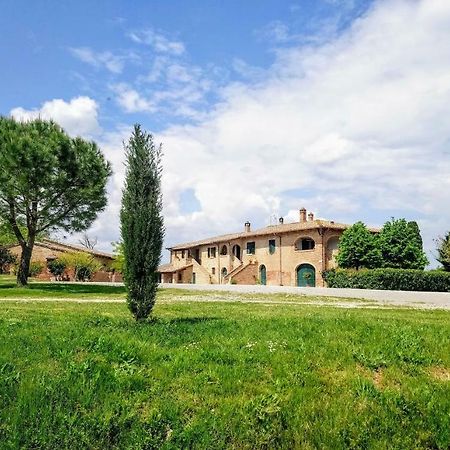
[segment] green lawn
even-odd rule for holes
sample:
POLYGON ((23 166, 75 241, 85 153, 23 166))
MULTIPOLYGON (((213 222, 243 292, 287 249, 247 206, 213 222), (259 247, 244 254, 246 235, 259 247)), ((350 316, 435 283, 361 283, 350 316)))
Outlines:
MULTIPOLYGON (((29 289, 17 290, 5 279, 0 286, 0 448, 69 449, 144 448, 330 448, 395 448, 402 449, 431 448, 448 449, 450 445, 450 313, 445 311, 420 311, 408 309, 344 309, 306 305, 278 305, 212 302, 205 303, 189 302, 190 292, 185 293, 185 300, 160 302, 155 309, 153 322, 134 323, 123 303, 91 303, 88 298, 123 298, 123 288, 83 285, 35 284, 29 289), (83 303, 42 301, 46 296, 85 299, 83 303), (34 296, 40 301, 19 302, 18 298, 34 296)), ((160 297, 166 300, 175 294, 165 290, 160 297)))

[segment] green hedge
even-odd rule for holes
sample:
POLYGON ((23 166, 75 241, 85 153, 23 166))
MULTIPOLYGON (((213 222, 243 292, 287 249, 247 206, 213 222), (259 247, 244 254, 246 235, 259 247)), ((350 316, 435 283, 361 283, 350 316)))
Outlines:
POLYGON ((391 290, 417 291, 446 292, 450 292, 450 273, 436 270, 431 271, 427 271, 407 269, 397 269, 386 268, 382 269, 362 270, 357 271, 348 269, 335 269, 323 272, 323 277, 329 288, 347 288, 368 289, 391 290))

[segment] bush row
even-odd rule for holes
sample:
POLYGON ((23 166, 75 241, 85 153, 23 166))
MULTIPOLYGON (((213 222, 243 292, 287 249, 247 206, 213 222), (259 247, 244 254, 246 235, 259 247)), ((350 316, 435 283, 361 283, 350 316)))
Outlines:
POLYGON ((347 288, 368 289, 391 290, 418 291, 441 292, 450 292, 450 273, 437 270, 427 271, 408 269, 399 269, 385 268, 368 270, 334 269, 323 272, 323 276, 328 287, 335 288, 347 288))

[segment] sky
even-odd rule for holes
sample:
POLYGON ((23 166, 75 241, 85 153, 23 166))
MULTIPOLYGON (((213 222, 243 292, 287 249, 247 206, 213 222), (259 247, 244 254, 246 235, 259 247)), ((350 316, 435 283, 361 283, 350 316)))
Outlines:
MULTIPOLYGON (((124 173, 123 142, 129 138, 133 124, 140 123, 163 147, 163 192, 166 233, 165 246, 241 230, 248 219, 254 228, 266 226, 282 215, 286 222, 298 220, 298 209, 304 206, 318 217, 348 223, 360 220, 371 226, 380 226, 392 217, 418 221, 433 266, 435 239, 450 229, 450 8, 449 0, 226 0, 153 1, 149 0, 46 1, 2 0, 0 55, 1 60, 0 113, 23 120, 39 116, 57 121, 68 133, 97 141, 115 171, 108 185, 109 203, 87 233, 99 239, 98 249, 111 250, 111 242, 119 240, 119 212, 124 173)), ((68 241, 76 242, 77 236, 68 236, 68 241)))

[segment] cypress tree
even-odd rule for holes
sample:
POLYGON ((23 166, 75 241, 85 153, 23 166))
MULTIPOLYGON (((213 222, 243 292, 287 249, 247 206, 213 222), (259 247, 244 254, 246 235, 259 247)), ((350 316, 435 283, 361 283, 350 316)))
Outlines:
POLYGON ((150 314, 155 303, 158 284, 158 276, 157 269, 160 262, 164 233, 162 209, 161 175, 162 171, 161 158, 161 145, 155 146, 152 135, 142 130, 140 125, 136 125, 128 143, 124 144, 126 155, 126 175, 122 198, 122 204, 120 216, 124 259, 124 279, 127 291, 127 303, 129 308, 136 320, 146 319, 150 314))

